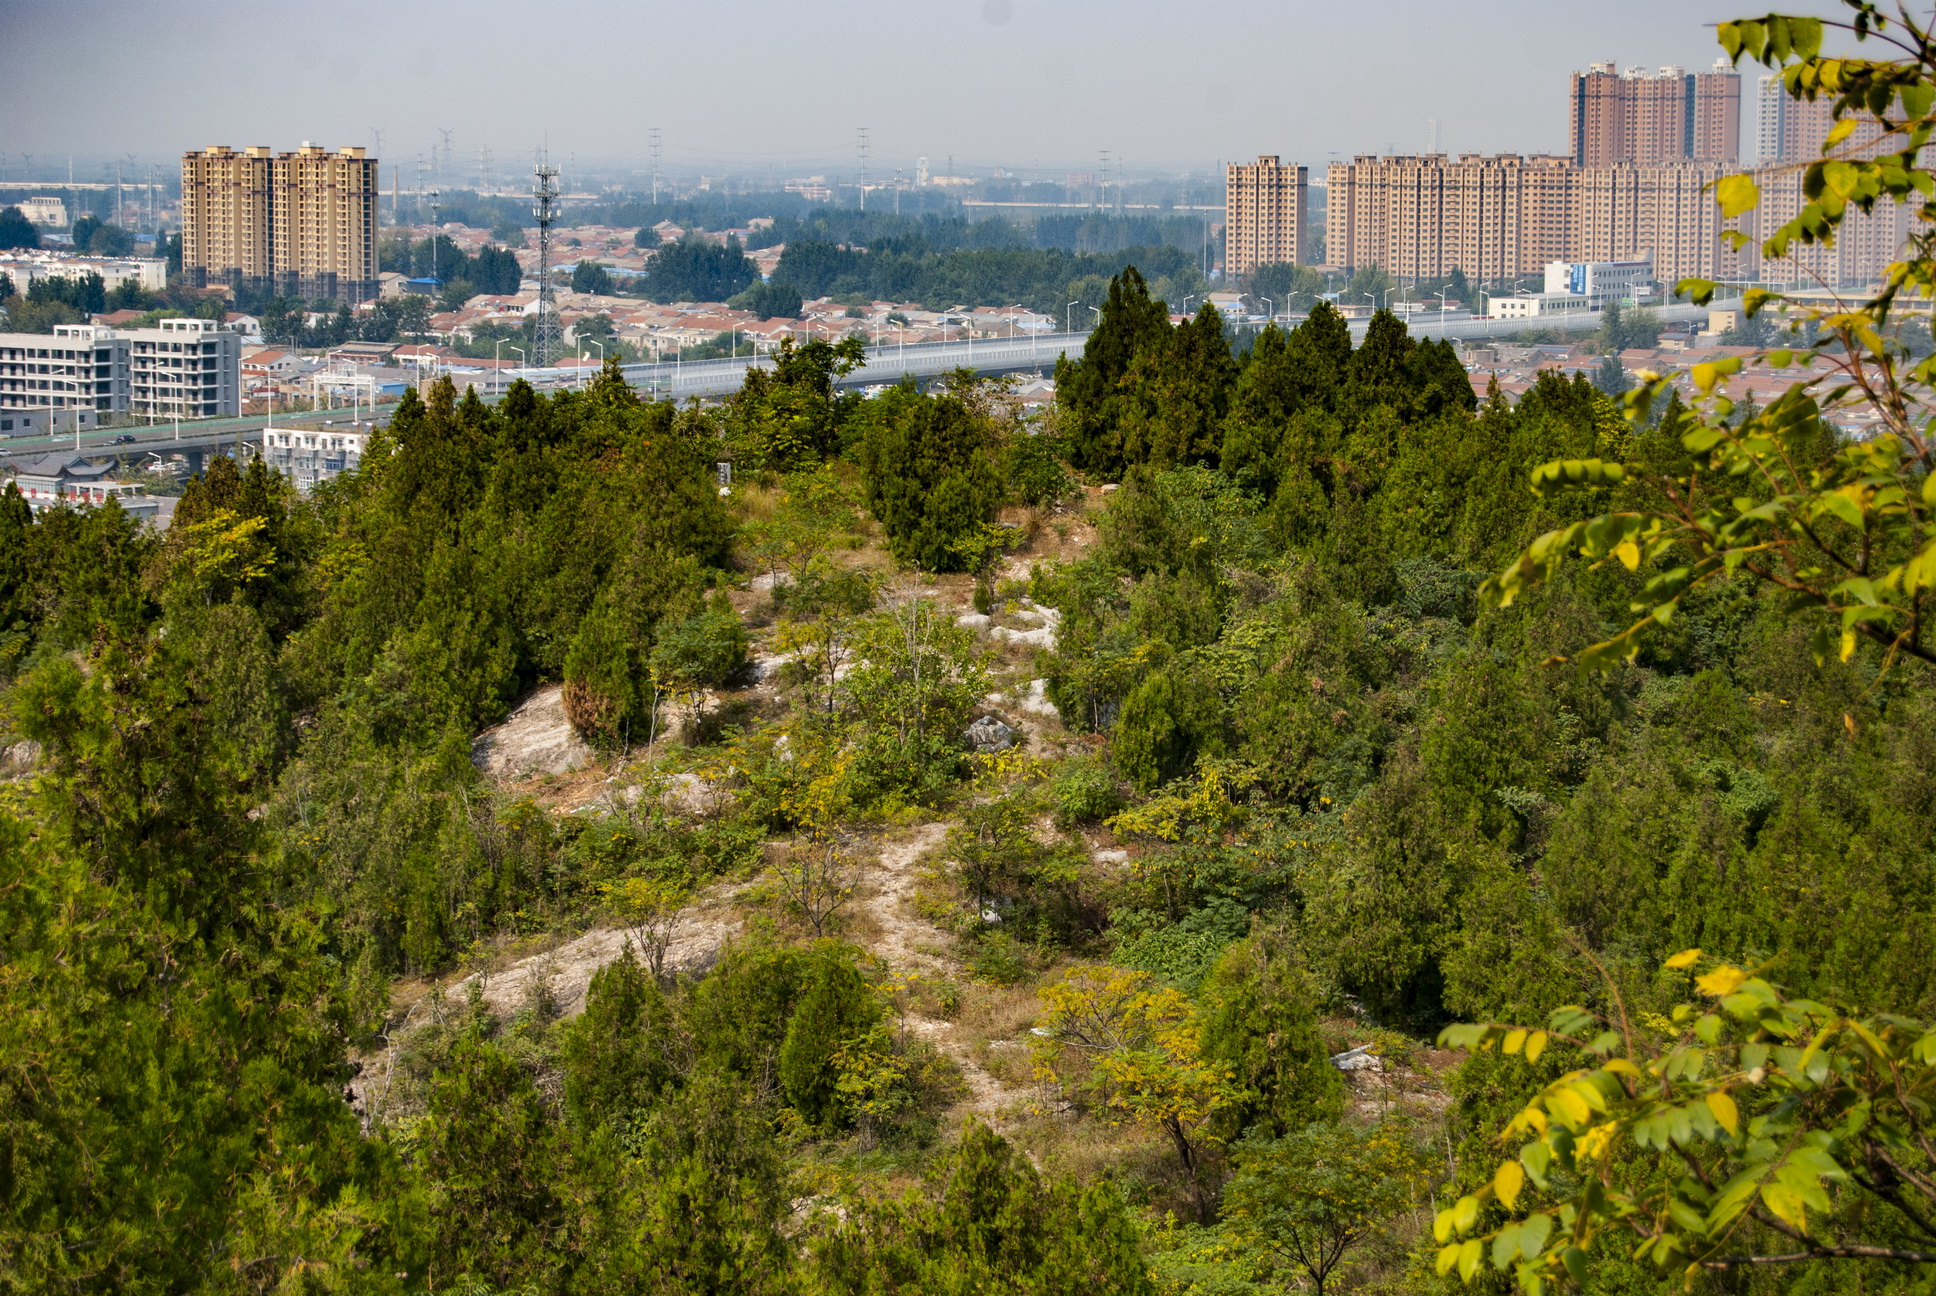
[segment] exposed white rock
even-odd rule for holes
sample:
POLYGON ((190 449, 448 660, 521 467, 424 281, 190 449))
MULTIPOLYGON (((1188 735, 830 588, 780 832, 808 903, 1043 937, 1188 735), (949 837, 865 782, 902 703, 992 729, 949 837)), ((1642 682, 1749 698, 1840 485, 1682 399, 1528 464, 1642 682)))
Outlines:
POLYGON ((1332 1065, 1341 1071, 1349 1072, 1363 1070, 1382 1072, 1384 1068, 1381 1059, 1370 1051, 1371 1046, 1359 1046, 1345 1052, 1332 1056, 1330 1060, 1332 1065))
POLYGON ((593 752, 572 727, 563 709, 562 686, 552 685, 537 690, 519 702, 504 722, 484 731, 473 740, 472 760, 479 770, 495 779, 514 779, 539 774, 563 774, 591 764, 593 752))
POLYGON ((1005 641, 1032 645, 1054 650, 1057 645, 1057 634, 1061 614, 1053 609, 1040 606, 1031 600, 1023 599, 1019 608, 1013 615, 1015 619, 1041 623, 1031 630, 1020 630, 1009 627, 995 626, 989 632, 991 636, 1005 641))
POLYGON ((1046 695, 1046 680, 1038 679, 1030 680, 1016 704, 1021 711, 1047 718, 1059 718, 1059 711, 1046 695))

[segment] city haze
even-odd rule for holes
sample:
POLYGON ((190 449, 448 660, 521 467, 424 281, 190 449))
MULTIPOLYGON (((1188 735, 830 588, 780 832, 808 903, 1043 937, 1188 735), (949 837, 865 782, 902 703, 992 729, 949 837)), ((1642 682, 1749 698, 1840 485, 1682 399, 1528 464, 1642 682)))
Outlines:
POLYGON ((710 6, 404 5, 63 4, 13 1, 0 5, 0 147, 7 175, 53 174, 71 155, 95 177, 108 158, 163 165, 206 143, 374 145, 381 130, 383 159, 404 165, 437 146, 447 128, 460 174, 488 147, 498 176, 522 174, 538 145, 586 169, 625 174, 649 167, 648 129, 661 128, 665 172, 783 176, 792 170, 852 171, 857 127, 868 127, 873 168, 885 173, 925 155, 936 172, 1004 167, 1024 176, 1095 170, 1102 149, 1128 174, 1197 169, 1266 152, 1314 166, 1359 152, 1423 151, 1433 139, 1448 152, 1564 152, 1567 73, 1592 61, 1705 68, 1717 54, 1711 24, 1744 10, 1737 2, 1546 3, 1510 0, 1449 6, 1437 0, 1366 4, 953 1, 934 4, 736 4, 727 16, 710 6))

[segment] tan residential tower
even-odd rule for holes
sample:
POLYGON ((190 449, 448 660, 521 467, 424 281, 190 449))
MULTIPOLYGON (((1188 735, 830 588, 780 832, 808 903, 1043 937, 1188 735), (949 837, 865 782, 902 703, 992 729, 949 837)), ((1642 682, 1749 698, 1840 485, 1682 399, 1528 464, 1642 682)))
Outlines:
POLYGON ((256 288, 290 296, 358 301, 377 295, 378 162, 359 147, 345 147, 333 152, 307 142, 296 152, 276 154, 263 145, 237 152, 224 145, 186 154, 182 163, 183 269, 191 284, 256 288))

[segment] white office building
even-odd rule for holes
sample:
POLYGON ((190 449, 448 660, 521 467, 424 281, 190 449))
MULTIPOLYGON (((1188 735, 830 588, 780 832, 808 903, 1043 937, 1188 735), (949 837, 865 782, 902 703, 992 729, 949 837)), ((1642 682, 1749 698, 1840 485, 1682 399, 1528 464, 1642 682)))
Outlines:
POLYGON ((232 417, 240 414, 240 335, 208 319, 163 319, 156 328, 119 331, 130 340, 129 415, 159 421, 177 418, 232 417))
POLYGON ((68 222, 66 206, 62 199, 56 196, 36 196, 21 200, 17 205, 26 219, 37 225, 57 228, 66 226, 68 222))
POLYGON ((1531 319, 1578 314, 1590 310, 1586 296, 1562 292, 1537 293, 1490 297, 1487 311, 1493 319, 1531 319))
POLYGON ((1628 305, 1644 303, 1651 298, 1654 274, 1651 256, 1635 260, 1603 262, 1549 262, 1545 268, 1545 294, 1567 294, 1585 297, 1591 310, 1600 310, 1613 301, 1628 305))
POLYGON ((0 416, 23 411, 92 411, 99 419, 125 413, 127 408, 129 343, 109 330, 82 325, 58 326, 53 334, 0 333, 0 416))
POLYGON ((240 336, 206 319, 168 319, 149 329, 118 329, 94 325, 61 325, 51 334, 0 333, 0 416, 24 410, 91 411, 96 421, 127 417, 154 422, 182 418, 234 416, 240 413, 240 336))

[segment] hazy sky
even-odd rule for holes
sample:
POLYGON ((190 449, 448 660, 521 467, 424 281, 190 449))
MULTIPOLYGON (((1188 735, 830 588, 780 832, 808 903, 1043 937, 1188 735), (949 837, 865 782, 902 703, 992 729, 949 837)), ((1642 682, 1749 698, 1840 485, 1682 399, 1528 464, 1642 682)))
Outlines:
POLYGON ((10 176, 29 152, 36 163, 135 154, 145 166, 207 144, 369 144, 381 128, 386 159, 406 167, 451 127, 461 174, 474 174, 479 145, 493 149, 500 171, 528 168, 532 148, 547 139, 554 158, 644 168, 648 127, 661 127, 668 171, 852 172, 857 127, 869 127, 876 173, 928 156, 932 166, 1088 171, 1107 148, 1135 170, 1200 168, 1266 151, 1319 166, 1334 153, 1425 149, 1432 117, 1442 150, 1564 151, 1566 73, 1593 60, 1706 67, 1717 54, 1711 23, 1762 9, 1746 0, 1239 0, 937 0, 695 3, 423 2, 0 0, 0 145, 10 176))

